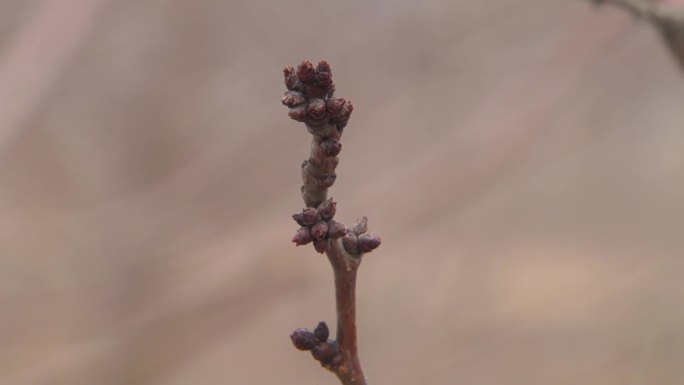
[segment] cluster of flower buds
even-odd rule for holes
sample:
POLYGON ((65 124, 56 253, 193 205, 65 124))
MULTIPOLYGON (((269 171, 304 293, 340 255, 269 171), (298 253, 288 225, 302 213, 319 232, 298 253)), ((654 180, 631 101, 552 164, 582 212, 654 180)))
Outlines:
POLYGON ((380 237, 371 233, 367 233, 367 216, 360 219, 349 229, 341 223, 333 220, 336 210, 336 203, 330 198, 319 205, 316 209, 308 207, 303 209, 301 213, 292 214, 293 219, 301 226, 295 234, 292 240, 297 246, 301 245, 305 245, 312 242, 317 252, 324 253, 327 249, 329 239, 335 239, 342 238, 342 243, 346 251, 352 255, 360 255, 371 251, 378 247, 381 243, 380 237))
POLYGON ((290 336, 293 344, 298 350, 305 351, 311 351, 314 358, 320 362, 324 366, 330 368, 337 366, 341 363, 342 358, 338 353, 338 347, 336 341, 328 339, 329 335, 329 330, 327 324, 321 321, 313 332, 306 329, 296 329, 290 336))
POLYGON ((303 60, 296 69, 292 67, 287 67, 283 70, 285 79, 285 84, 288 90, 282 99, 282 103, 289 108, 289 116, 296 121, 304 122, 311 127, 318 127, 328 124, 332 124, 341 132, 346 125, 353 110, 353 104, 343 98, 333 97, 335 89, 329 64, 321 60, 315 68, 311 62, 303 60))
POLYGON ((314 247, 319 253, 323 253, 327 250, 328 244, 328 239, 336 239, 345 236, 347 229, 342 223, 338 222, 333 219, 336 211, 336 203, 330 198, 321 203, 317 208, 308 207, 303 209, 301 213, 292 214, 293 219, 301 226, 294 236, 292 240, 297 246, 307 244, 313 242, 314 247))
POLYGON ((352 255, 360 255, 372 251, 381 245, 381 238, 374 234, 367 232, 367 217, 364 216, 355 223, 349 231, 343 236, 342 243, 346 251, 352 255))

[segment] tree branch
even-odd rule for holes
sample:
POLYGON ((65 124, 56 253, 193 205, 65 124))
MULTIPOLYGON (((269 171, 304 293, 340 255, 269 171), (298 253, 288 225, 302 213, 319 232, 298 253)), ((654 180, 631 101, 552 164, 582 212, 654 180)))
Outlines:
POLYGON ((315 69, 306 59, 295 69, 287 66, 284 70, 285 82, 287 90, 281 102, 289 108, 289 115, 292 119, 305 123, 308 132, 313 136, 309 158, 302 163, 302 196, 306 207, 299 213, 294 214, 293 218, 300 226, 292 240, 297 246, 312 243, 317 252, 326 254, 333 269, 335 285, 337 320, 337 331, 336 340, 330 340, 328 327, 325 322, 320 322, 313 332, 306 329, 297 329, 290 336, 295 347, 300 350, 311 351, 312 355, 324 367, 336 374, 343 385, 367 385, 358 355, 355 295, 357 269, 361 262, 362 255, 378 247, 381 241, 379 237, 367 232, 367 218, 363 217, 349 228, 333 219, 336 212, 336 204, 331 198, 327 200, 327 192, 336 180, 335 169, 339 161, 337 156, 341 150, 341 136, 353 109, 352 104, 343 98, 333 97, 335 89, 329 64, 322 60, 315 69))
POLYGON ((597 4, 612 4, 627 10, 636 17, 649 21, 659 30, 674 57, 677 61, 681 69, 684 70, 684 6, 682 3, 676 4, 672 1, 644 0, 589 0, 597 4))

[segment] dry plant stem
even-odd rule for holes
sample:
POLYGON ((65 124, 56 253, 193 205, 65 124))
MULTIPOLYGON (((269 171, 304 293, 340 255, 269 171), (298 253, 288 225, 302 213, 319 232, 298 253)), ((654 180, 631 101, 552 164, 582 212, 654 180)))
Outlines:
POLYGON ((329 331, 325 322, 320 322, 313 332, 306 329, 297 329, 290 336, 295 347, 300 350, 310 351, 315 359, 325 368, 336 374, 342 385, 367 385, 358 354, 355 295, 357 271, 364 253, 368 253, 380 245, 380 238, 367 232, 367 218, 363 217, 351 227, 347 227, 333 219, 336 211, 336 203, 327 197, 328 188, 332 186, 336 179, 335 169, 339 160, 337 156, 341 150, 341 135, 353 109, 352 104, 345 99, 333 97, 335 89, 329 65, 323 61, 315 67, 305 59, 297 68, 287 67, 284 72, 287 90, 281 102, 289 108, 289 115, 292 119, 305 123, 307 131, 313 136, 309 158, 302 163, 302 197, 306 206, 301 212, 294 214, 293 218, 300 226, 292 240, 298 246, 312 243, 317 252, 326 254, 334 272, 337 321, 336 341, 328 339, 329 331))
POLYGON ((651 22, 660 32, 674 57, 677 61, 681 69, 684 70, 684 6, 680 5, 670 4, 666 1, 656 0, 590 0, 597 4, 610 4, 625 9, 636 17, 651 22))

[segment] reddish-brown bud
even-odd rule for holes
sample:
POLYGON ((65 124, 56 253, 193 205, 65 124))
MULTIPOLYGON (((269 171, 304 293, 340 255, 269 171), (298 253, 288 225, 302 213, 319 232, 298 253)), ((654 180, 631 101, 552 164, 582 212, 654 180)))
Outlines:
POLYGON ((334 119, 334 121, 337 125, 337 127, 341 129, 345 127, 348 121, 353 110, 353 106, 351 102, 350 101, 346 101, 343 106, 341 110, 338 114, 334 119))
POLYGON ((296 329, 290 336, 293 344, 298 350, 307 351, 312 350, 319 342, 315 335, 307 329, 296 329))
POLYGON ((351 229, 354 234, 359 235, 367 232, 367 223, 368 219, 365 215, 361 218, 356 220, 356 221, 352 227, 352 229, 351 229))
POLYGON ((302 221, 305 225, 309 225, 309 226, 314 224, 321 220, 321 216, 320 215, 316 209, 309 207, 307 207, 302 210, 302 221))
POLYGON ((312 63, 307 60, 303 60, 298 67, 296 75, 299 80, 304 83, 308 83, 313 81, 315 76, 315 70, 312 63))
POLYGON ((293 119, 297 121, 304 122, 307 118, 307 109, 305 105, 299 105, 289 110, 288 115, 293 119))
POLYGON ((319 342, 327 342, 329 335, 329 330, 327 324, 323 321, 321 321, 314 330, 314 334, 319 342))
POLYGON ((329 99, 326 104, 327 110, 330 115, 334 117, 340 114, 342 111, 346 102, 347 101, 343 98, 335 97, 329 99))
POLYGON ((292 243, 293 241, 297 246, 309 244, 312 240, 312 238, 311 233, 308 227, 301 227, 301 228, 297 230, 297 231, 292 239, 292 243))
POLYGON ((324 239, 314 239, 313 242, 314 247, 316 251, 322 254, 323 253, 327 250, 328 244, 328 240, 323 238, 324 239))
POLYGON ((318 222, 312 226, 311 231, 311 236, 316 239, 321 239, 326 237, 328 231, 328 227, 326 222, 322 221, 318 222))
POLYGON ((327 221, 333 218, 336 212, 336 201, 335 203, 331 197, 321 203, 318 207, 317 210, 320 215, 322 220, 327 221))
POLYGON ((288 89, 292 90, 296 84, 297 80, 295 73, 294 68, 290 66, 286 67, 285 67, 283 71, 285 84, 288 89))
POLYGON ((347 233, 347 234, 343 236, 342 241, 344 247, 347 252, 354 255, 354 254, 358 254, 358 243, 357 237, 355 234, 351 233, 347 233))
POLYGON ((317 72, 326 72, 331 74, 331 68, 328 62, 324 60, 320 60, 316 68, 317 72))
POLYGON ((336 239, 343 236, 347 233, 347 230, 345 225, 339 222, 333 220, 329 220, 331 221, 328 221, 328 237, 332 239, 336 239))
POLYGON ((320 61, 316 68, 316 83, 319 87, 328 88, 332 83, 332 78, 331 69, 329 65, 326 61, 320 61))
POLYGON ((371 251, 377 248, 381 243, 381 238, 373 234, 368 233, 364 234, 358 236, 358 251, 362 253, 366 253, 371 251))
POLYGON ((314 119, 319 120, 325 117, 326 109, 326 103, 321 99, 314 99, 309 102, 308 107, 308 114, 314 119))
POLYGON ((329 138, 322 141, 320 144, 322 150, 326 156, 337 156, 340 152, 342 147, 341 143, 338 139, 334 138, 329 138))
POLYGON ((285 92, 283 97, 281 101, 282 103, 283 104, 289 107, 293 107, 300 104, 304 103, 306 101, 305 97, 301 92, 295 91, 289 91, 285 92))

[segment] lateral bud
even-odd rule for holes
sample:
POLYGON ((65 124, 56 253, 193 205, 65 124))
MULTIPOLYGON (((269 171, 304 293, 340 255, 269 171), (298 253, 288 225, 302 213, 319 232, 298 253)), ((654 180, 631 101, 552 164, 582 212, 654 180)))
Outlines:
POLYGON ((300 230, 299 228, 292 239, 292 243, 293 242, 298 246, 305 245, 311 242, 312 238, 311 233, 308 227, 301 227, 300 230))
POLYGON ((311 236, 315 239, 321 239, 325 238, 328 232, 328 227, 327 223, 321 220, 312 226, 311 231, 311 236))
POLYGON ((332 239, 336 239, 344 236, 347 232, 346 226, 343 224, 334 220, 330 220, 329 222, 328 220, 328 237, 332 239))
POLYGON ((331 220, 334 216, 336 212, 336 201, 335 203, 331 197, 321 203, 318 207, 317 210, 320 215, 322 220, 327 221, 331 220))
POLYGON ((317 252, 322 254, 323 253, 327 250, 328 244, 328 240, 323 238, 319 239, 314 239, 313 242, 314 247, 317 252))
POLYGON ((309 330, 300 328, 295 330, 290 336, 293 344, 298 350, 305 351, 309 351, 313 349, 318 343, 316 336, 309 330))
POLYGON ((369 233, 358 236, 358 251, 361 253, 366 253, 371 251, 375 249, 380 246, 381 242, 381 238, 376 235, 369 233))
POLYGON ((357 237, 355 234, 351 233, 346 233, 342 238, 342 243, 346 251, 350 254, 354 255, 358 254, 358 242, 357 237))

